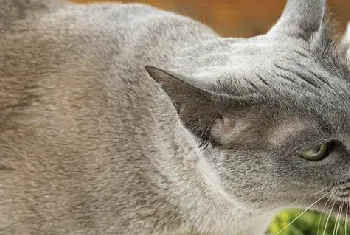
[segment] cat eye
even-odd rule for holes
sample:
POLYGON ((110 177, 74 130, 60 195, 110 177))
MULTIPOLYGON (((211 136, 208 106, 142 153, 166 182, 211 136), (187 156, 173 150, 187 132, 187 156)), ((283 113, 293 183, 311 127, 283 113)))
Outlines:
POLYGON ((324 159, 328 154, 329 147, 329 143, 325 143, 320 145, 319 145, 311 149, 308 149, 304 151, 301 153, 301 157, 305 158, 306 160, 313 161, 320 161, 324 159))

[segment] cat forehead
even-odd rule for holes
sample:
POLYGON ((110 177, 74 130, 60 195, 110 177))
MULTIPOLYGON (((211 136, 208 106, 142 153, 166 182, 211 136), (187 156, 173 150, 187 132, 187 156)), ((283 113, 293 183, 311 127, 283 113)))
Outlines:
MULTIPOLYGON (((209 80, 231 80, 233 77, 250 78, 260 74, 268 79, 278 75, 282 75, 288 70, 287 72, 293 73, 296 71, 303 71, 306 67, 309 72, 302 75, 306 77, 322 73, 323 79, 331 79, 335 81, 334 76, 329 73, 330 70, 342 70, 344 66, 338 55, 332 55, 333 50, 325 51, 319 50, 304 40, 295 38, 276 39, 272 39, 268 36, 264 35, 253 38, 236 40, 226 39, 216 42, 207 42, 206 45, 200 45, 201 50, 194 46, 189 52, 190 56, 181 58, 181 62, 177 62, 174 67, 178 67, 181 74, 185 74, 190 77, 209 80)), ((339 72, 344 74, 344 70, 339 72)))
MULTIPOLYGON (((242 102, 242 107, 238 107, 233 105, 226 105, 224 109, 227 112, 248 108, 249 112, 254 114, 252 118, 261 120, 265 120, 268 125, 272 125, 275 123, 284 122, 284 125, 290 129, 297 129, 301 130, 303 128, 310 129, 315 133, 317 132, 336 137, 339 136, 348 136, 350 132, 350 124, 348 121, 350 118, 350 105, 348 101, 350 98, 349 94, 341 94, 340 89, 333 92, 329 91, 325 92, 320 89, 315 88, 316 91, 310 91, 306 88, 296 87, 292 84, 288 86, 268 87, 264 84, 265 88, 254 87, 244 95, 240 96, 244 98, 257 95, 255 100, 246 102, 242 102), (291 124, 294 128, 289 128, 291 124)), ((232 86, 220 86, 225 89, 224 93, 232 91, 232 86)), ((246 85, 251 87, 251 84, 246 85)))
POLYGON ((228 145, 239 142, 241 146, 246 146, 247 142, 251 145, 258 149, 258 146, 262 146, 279 149, 288 146, 301 145, 307 143, 312 143, 316 144, 333 139, 349 142, 350 125, 346 120, 349 116, 346 117, 342 109, 340 113, 335 110, 325 108, 322 113, 320 109, 315 112, 316 106, 312 111, 311 104, 307 107, 302 107, 303 105, 296 107, 289 107, 285 105, 267 105, 254 107, 247 110, 236 110, 227 115, 222 121, 222 125, 216 126, 213 130, 214 136, 217 132, 221 132, 220 141, 228 145))
MULTIPOLYGON (((234 41, 229 40, 226 44, 221 42, 223 49, 215 49, 211 52, 198 57, 194 65, 188 69, 189 76, 200 79, 217 82, 224 85, 222 87, 227 93, 236 94, 243 94, 253 92, 260 89, 263 92, 268 92, 273 90, 286 91, 290 92, 289 96, 300 96, 300 92, 306 92, 310 96, 320 96, 324 97, 326 102, 339 99, 339 95, 343 96, 349 93, 350 72, 342 54, 338 51, 336 46, 329 46, 327 49, 323 48, 322 43, 311 43, 301 39, 287 38, 284 40, 273 40, 267 36, 261 36, 250 39, 234 41)), ((181 68, 186 72, 186 65, 181 68)))

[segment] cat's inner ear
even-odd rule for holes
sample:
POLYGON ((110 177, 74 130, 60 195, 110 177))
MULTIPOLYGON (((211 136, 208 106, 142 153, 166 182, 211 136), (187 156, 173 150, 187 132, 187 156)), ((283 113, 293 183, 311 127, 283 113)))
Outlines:
POLYGON ((280 18, 275 26, 269 31, 268 35, 278 36, 276 37, 285 35, 307 39, 308 39, 316 32, 320 30, 322 24, 325 17, 326 5, 326 0, 287 0, 285 8, 280 18))

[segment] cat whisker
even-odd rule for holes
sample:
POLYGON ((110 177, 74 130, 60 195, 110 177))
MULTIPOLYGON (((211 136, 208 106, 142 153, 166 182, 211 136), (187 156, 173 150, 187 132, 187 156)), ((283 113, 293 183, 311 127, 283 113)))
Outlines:
MULTIPOLYGON (((314 196, 319 194, 325 191, 331 187, 328 187, 330 186, 326 187, 310 195, 310 196, 314 196)), ((327 193, 326 191, 325 193, 327 193)))
POLYGON ((296 217, 289 223, 277 233, 273 235, 278 235, 286 229, 292 224, 305 213, 313 206, 327 196, 325 195, 324 195, 310 205, 304 210, 296 217))
POLYGON ((349 211, 349 205, 350 203, 349 202, 350 198, 348 198, 348 202, 346 203, 346 207, 345 222, 346 222, 345 225, 345 235, 347 235, 347 224, 348 222, 347 215, 349 211))
POLYGON ((338 221, 340 211, 340 207, 338 207, 338 211, 335 222, 335 227, 334 225, 332 235, 335 235, 335 233, 338 221))
POLYGON ((317 235, 319 234, 320 230, 320 226, 322 223, 320 222, 322 222, 325 215, 324 212, 327 207, 327 206, 334 194, 334 192, 332 192, 330 196, 326 202, 321 213, 321 214, 318 224, 317 235))
POLYGON ((338 233, 340 222, 340 217, 344 204, 344 202, 343 202, 338 209, 338 213, 336 219, 336 225, 333 230, 333 235, 339 234, 338 233))
POLYGON ((336 203, 336 201, 332 200, 333 202, 332 208, 331 208, 326 220, 326 221, 323 234, 321 235, 325 235, 329 220, 333 210, 334 206, 336 203))
POLYGON ((340 210, 339 219, 338 224, 336 230, 336 234, 338 234, 339 227, 341 222, 341 215, 344 205, 344 203, 342 203, 340 210))

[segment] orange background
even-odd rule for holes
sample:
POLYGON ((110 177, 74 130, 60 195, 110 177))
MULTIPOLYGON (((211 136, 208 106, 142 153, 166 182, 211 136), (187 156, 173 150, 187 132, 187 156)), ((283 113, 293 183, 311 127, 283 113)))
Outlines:
MULTIPOLYGON (((210 26, 219 33, 224 36, 244 37, 248 37, 266 32, 276 21, 280 15, 287 0, 125 0, 120 2, 134 2, 150 4, 159 8, 172 11, 189 16, 202 22, 210 26)), ((345 30, 346 22, 350 20, 350 0, 328 0, 331 9, 339 24, 339 30, 341 31, 345 30)), ((90 2, 104 1, 102 0, 72 0, 81 3, 90 2)))

